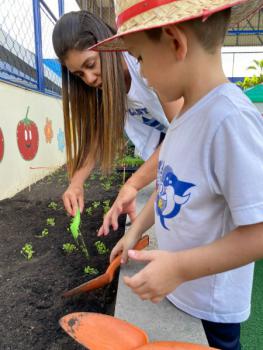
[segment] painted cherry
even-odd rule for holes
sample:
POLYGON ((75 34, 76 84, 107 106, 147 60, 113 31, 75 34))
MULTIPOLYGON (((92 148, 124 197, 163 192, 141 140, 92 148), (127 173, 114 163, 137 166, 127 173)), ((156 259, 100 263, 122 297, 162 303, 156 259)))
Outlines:
POLYGON ((17 141, 19 150, 22 156, 25 160, 32 160, 35 156, 38 150, 39 140, 39 136, 38 129, 36 125, 33 121, 28 118, 29 106, 27 109, 26 117, 18 123, 17 130, 17 141))
POLYGON ((4 139, 2 130, 0 127, 0 162, 2 161, 4 154, 4 139))

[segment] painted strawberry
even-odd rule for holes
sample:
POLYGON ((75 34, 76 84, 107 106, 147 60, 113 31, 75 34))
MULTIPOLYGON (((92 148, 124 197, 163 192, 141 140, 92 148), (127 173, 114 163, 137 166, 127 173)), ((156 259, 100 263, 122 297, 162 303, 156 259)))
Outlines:
POLYGON ((0 162, 2 161, 4 154, 4 139, 2 130, 0 127, 0 162))
POLYGON ((39 142, 39 136, 38 129, 36 125, 33 121, 28 118, 29 106, 27 109, 26 117, 18 123, 17 130, 17 141, 19 150, 22 156, 25 160, 32 160, 35 156, 38 150, 39 142))

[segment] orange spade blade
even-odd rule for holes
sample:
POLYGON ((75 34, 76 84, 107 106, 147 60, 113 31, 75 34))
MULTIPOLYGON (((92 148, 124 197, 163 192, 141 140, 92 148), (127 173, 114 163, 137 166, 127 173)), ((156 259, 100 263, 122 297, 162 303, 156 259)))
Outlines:
MULTIPOLYGON (((120 265, 121 260, 121 256, 119 255, 113 260, 107 269, 105 273, 95 278, 76 287, 70 290, 63 293, 63 297, 69 297, 100 288, 108 284, 113 280, 114 274, 117 269, 120 265)), ((149 237, 150 236, 146 235, 139 241, 138 241, 134 248, 134 249, 139 250, 141 250, 149 245, 149 237)))
POLYGON ((158 342, 152 342, 139 347, 133 350, 210 350, 208 349, 213 350, 212 349, 216 350, 217 349, 213 348, 207 346, 196 344, 182 342, 170 341, 162 341, 158 342))
POLYGON ((67 333, 79 343, 90 350, 134 350, 148 342, 147 334, 139 328, 125 321, 106 315, 95 313, 78 312, 80 313, 75 313, 69 314, 61 318, 59 322, 64 331, 67 333))

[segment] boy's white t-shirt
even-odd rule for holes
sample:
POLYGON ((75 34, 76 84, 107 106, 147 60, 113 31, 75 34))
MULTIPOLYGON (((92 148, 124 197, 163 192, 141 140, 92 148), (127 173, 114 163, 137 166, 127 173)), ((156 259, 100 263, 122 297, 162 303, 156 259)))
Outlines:
MULTIPOLYGON (((263 221, 263 120, 259 113, 241 90, 231 83, 226 83, 214 89, 178 119, 173 120, 161 148, 157 182, 157 199, 155 205, 155 225, 159 248, 163 250, 178 251, 206 245, 219 239, 238 226, 258 223, 263 221)), ((181 285, 172 293, 167 298, 180 309, 198 318, 215 322, 232 323, 245 321, 249 316, 254 263, 226 272, 190 281, 181 285)))
POLYGON ((146 160, 152 155, 159 143, 161 131, 165 133, 170 125, 165 115, 156 93, 148 86, 146 80, 141 77, 140 72, 140 65, 135 58, 127 53, 123 53, 126 62, 131 76, 131 84, 130 89, 127 95, 128 104, 127 117, 125 125, 125 131, 136 147, 141 157, 146 160))

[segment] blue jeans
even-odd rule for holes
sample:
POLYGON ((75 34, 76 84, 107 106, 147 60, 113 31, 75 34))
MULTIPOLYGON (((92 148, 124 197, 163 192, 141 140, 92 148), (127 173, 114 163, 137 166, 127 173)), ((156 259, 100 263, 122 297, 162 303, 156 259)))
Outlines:
POLYGON ((210 347, 214 347, 221 350, 241 350, 240 337, 240 323, 218 323, 202 320, 203 327, 210 347))

